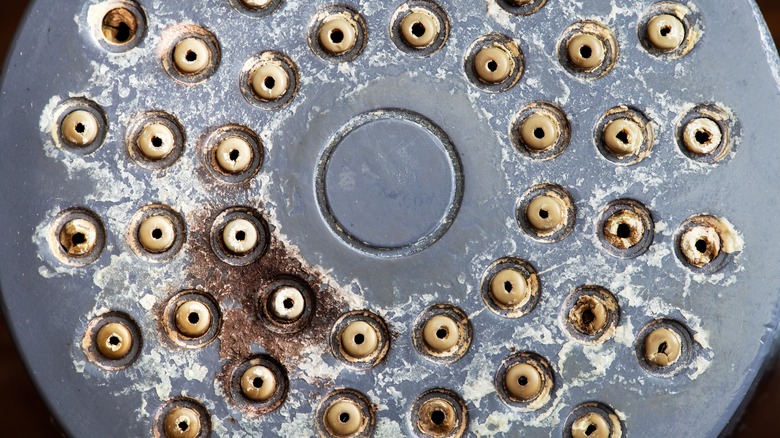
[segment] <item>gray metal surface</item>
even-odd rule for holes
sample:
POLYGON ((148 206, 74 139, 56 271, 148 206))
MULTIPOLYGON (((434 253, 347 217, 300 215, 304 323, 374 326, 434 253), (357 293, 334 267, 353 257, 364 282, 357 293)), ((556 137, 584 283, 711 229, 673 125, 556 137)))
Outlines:
POLYGON ((149 436, 160 408, 171 399, 185 395, 202 402, 211 416, 211 428, 217 436, 313 436, 316 404, 333 388, 355 388, 377 405, 375 437, 411 435, 410 408, 426 389, 446 388, 462 396, 468 408, 470 436, 560 436, 569 413, 584 402, 601 402, 618 413, 629 436, 712 436, 720 433, 738 409, 769 352, 778 322, 780 246, 773 240, 780 226, 776 127, 780 124, 777 55, 753 1, 699 1, 695 6, 704 33, 695 48, 682 59, 666 60, 647 54, 637 36, 637 24, 651 1, 549 2, 533 16, 508 15, 493 1, 439 1, 451 20, 450 38, 440 51, 424 59, 399 50, 388 35, 396 2, 347 1, 364 16, 369 30, 366 48, 354 61, 338 64, 322 60, 306 43, 310 21, 327 2, 288 1, 267 17, 241 13, 227 1, 141 1, 149 23, 146 38, 127 53, 109 53, 96 40, 91 20, 97 2, 38 0, 32 5, 6 68, 1 102, 0 278, 6 315, 30 370, 59 421, 72 436, 149 436), (379 128, 373 152, 331 156, 338 164, 332 210, 345 229, 372 248, 403 248, 432 236, 413 251, 383 252, 356 245, 327 220, 317 196, 318 167, 334 135, 359 115, 392 108, 420 115, 444 132, 457 153, 458 165, 435 138, 413 140, 406 149, 396 146, 422 132, 417 124, 395 142, 396 127, 379 128), (324 287, 317 294, 319 314, 302 334, 288 337, 271 334, 252 316, 254 293, 273 277, 288 271, 324 287), (393 335, 388 358, 370 371, 355 371, 336 361, 328 348, 330 325, 340 313, 365 308, 384 317, 393 335), (675 255, 675 234, 682 223, 698 213, 728 218, 744 242, 744 249, 716 274, 690 271, 675 255), (219 340, 197 350, 172 345, 159 323, 165 302, 178 292, 196 287, 217 296, 225 316, 219 340), (258 132, 266 152, 259 174, 248 183, 229 187, 212 176, 203 159, 203 138, 218 127, 236 122, 258 132), (470 316, 474 337, 467 355, 448 366, 424 360, 413 347, 411 330, 418 314, 434 303, 456 304, 470 316), (564 30, 582 18, 600 20, 615 32, 621 52, 616 67, 603 78, 586 82, 571 75, 559 62, 557 44, 564 30), (220 262, 208 245, 213 219, 234 205, 255 208, 270 225, 272 249, 253 266, 235 267, 220 262), (224 374, 234 364, 262 351, 274 356, 289 372, 289 393, 281 408, 257 416, 231 401, 224 374), (514 149, 508 131, 516 111, 538 99, 561 106, 571 120, 571 144, 559 158, 532 162, 514 149), (479 288, 485 269, 502 257, 519 257, 537 268, 542 286, 539 303, 528 316, 504 319, 487 308, 479 288), (678 120, 698 104, 728 107, 737 121, 735 154, 715 165, 698 164, 681 153, 676 140, 678 120), (571 193, 577 205, 576 229, 560 243, 541 243, 522 231, 515 218, 516 203, 526 189, 538 183, 558 183, 571 193), (214 75, 199 85, 182 85, 166 74, 159 56, 166 50, 165 30, 182 23, 194 23, 211 30, 221 46, 221 62, 214 75), (519 412, 502 403, 492 382, 503 360, 516 350, 538 353, 552 365, 555 381, 551 402, 534 412, 519 412), (594 129, 605 111, 626 104, 642 110, 654 124, 656 143, 649 157, 634 166, 619 166, 603 157, 594 143, 594 129), (494 32, 510 35, 522 48, 526 71, 517 86, 492 95, 472 85, 464 70, 464 55, 477 37, 494 32), (602 208, 623 197, 639 200, 653 212, 656 239, 647 252, 636 259, 616 259, 603 251, 595 224, 602 208), (587 283, 609 288, 620 304, 620 321, 613 338, 597 346, 583 345, 569 335, 559 319, 566 295, 587 283), (296 63, 301 78, 298 93, 289 106, 274 111, 255 107, 245 100, 239 83, 246 61, 264 50, 282 51, 296 63), (146 169, 131 159, 124 133, 138 113, 159 109, 177 117, 188 138, 181 158, 168 169, 146 169), (104 371, 87 358, 81 343, 90 320, 109 310, 132 316, 144 334, 141 355, 122 371, 104 371), (166 204, 185 218, 188 240, 175 259, 158 265, 135 255, 126 236, 134 214, 152 202, 166 204), (682 372, 670 378, 649 374, 636 359, 635 339, 645 325, 660 317, 683 321, 693 334, 694 358, 682 372), (106 247, 97 262, 84 267, 69 267, 56 258, 49 245, 50 224, 61 211, 78 205, 98 214, 106 228, 106 247), (107 141, 91 155, 74 154, 53 144, 51 128, 57 106, 72 96, 96 101, 107 114, 107 141), (348 167, 364 188, 349 190, 348 167), (392 167, 375 169, 377 156, 392 167))

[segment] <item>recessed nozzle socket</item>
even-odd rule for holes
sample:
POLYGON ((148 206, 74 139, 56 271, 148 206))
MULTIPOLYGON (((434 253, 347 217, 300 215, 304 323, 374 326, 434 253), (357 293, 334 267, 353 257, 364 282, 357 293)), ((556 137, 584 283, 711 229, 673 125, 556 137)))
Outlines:
POLYGON ((468 427, 469 417, 467 408, 461 397, 453 391, 441 388, 437 388, 426 391, 415 400, 411 410, 411 423, 416 435, 426 438, 458 438, 464 436, 468 427))
POLYGON ((465 62, 466 73, 473 84, 485 91, 493 93, 505 92, 515 86, 521 78, 524 72, 524 56, 517 42, 507 36, 499 34, 488 34, 475 41, 468 50, 465 62))
POLYGON ((185 290, 173 296, 166 305, 164 319, 165 327, 169 337, 174 343, 187 348, 202 348, 217 338, 221 327, 222 312, 216 300, 205 292, 198 290, 185 290))
POLYGON ((566 114, 557 106, 548 102, 533 102, 522 109, 516 114, 510 126, 510 137, 516 149, 527 158, 540 161, 554 159, 561 155, 567 148, 570 142, 571 134, 571 126, 566 114))
POLYGON ((438 304, 425 309, 418 317, 415 323, 412 335, 414 345, 418 352, 425 358, 434 362, 447 363, 452 363, 463 357, 470 347, 472 340, 472 327, 467 315, 460 309, 454 306, 446 304, 438 304))
POLYGON ((155 420, 155 426, 153 432, 154 438, 204 438, 211 435, 211 419, 209 414, 205 407, 199 402, 193 399, 187 398, 178 398, 172 400, 165 405, 158 413, 155 420))
POLYGON ((93 363, 106 370, 113 371, 124 369, 134 363, 141 351, 142 343, 141 333, 137 325, 128 315, 118 312, 110 312, 94 318, 87 326, 82 343, 82 347, 87 356, 93 363))
POLYGON ((734 254, 741 252, 745 242, 730 222, 725 219, 710 215, 700 215, 691 218, 684 222, 678 231, 675 238, 675 252, 686 267, 707 274, 716 272, 722 269, 734 258, 734 254))
POLYGON ((552 371, 546 359, 534 353, 515 353, 503 361, 495 377, 495 385, 500 399, 507 405, 520 411, 527 412, 537 410, 546 405, 550 401, 554 383, 552 371))
POLYGON ((655 224, 651 212, 641 202, 630 199, 620 199, 612 202, 605 207, 600 214, 597 224, 597 233, 605 251, 613 256, 621 258, 635 258, 645 253, 653 243, 655 236, 654 228, 655 224))
POLYGON ((614 295, 603 287, 591 285, 577 287, 564 301, 561 317, 562 324, 572 338, 584 344, 596 345, 604 342, 613 336, 619 321, 620 310, 618 302, 614 295))
POLYGON ((356 10, 346 5, 330 5, 318 11, 311 23, 308 38, 310 48, 316 54, 327 61, 336 62, 347 62, 355 60, 363 51, 367 43, 368 30, 364 17, 356 10))
POLYGON ((221 62, 221 50, 218 42, 214 34, 205 28, 194 25, 178 25, 165 31, 163 41, 168 44, 162 62, 163 68, 176 81, 186 85, 192 85, 202 83, 215 74, 221 62))
POLYGON ((390 38, 401 51, 411 55, 427 57, 437 53, 446 43, 449 37, 450 27, 449 17, 442 7, 430 0, 407 0, 397 8, 391 20, 390 31, 390 38))
POLYGON ((672 61, 683 57, 692 51, 702 35, 700 23, 701 19, 699 12, 695 12, 683 4, 670 1, 661 1, 652 5, 640 18, 638 26, 638 37, 643 47, 652 55, 664 60, 672 61))
POLYGON ((685 370, 691 362, 695 354, 695 345, 692 334, 686 326, 679 322, 669 319, 658 319, 644 326, 636 338, 635 350, 641 366, 650 373, 665 377, 671 377, 685 370))
POLYGON ((558 51, 561 64, 574 76, 584 80, 592 80, 600 78, 609 73, 617 63, 619 50, 617 40, 613 32, 604 24, 594 21, 586 20, 574 24, 565 31, 559 45, 558 51))
POLYGON ((497 260, 492 263, 484 273, 480 288, 483 300, 490 310, 502 316, 509 318, 519 318, 531 312, 538 302, 541 289, 538 273, 530 263, 520 259, 508 257, 497 260))
POLYGON ((298 92, 299 82, 298 68, 290 58, 282 53, 271 51, 267 51, 257 55, 248 61, 244 66, 241 77, 241 90, 246 100, 257 107, 268 110, 276 110, 289 104, 294 98, 298 92))
POLYGON ((516 215, 518 223, 523 231, 536 240, 547 243, 553 243, 565 239, 574 229, 576 218, 576 207, 573 199, 568 191, 562 187, 554 184, 539 184, 528 189, 519 200, 516 215))
POLYGON ((331 334, 331 349, 335 357, 347 366, 359 370, 370 369, 382 361, 386 357, 390 345, 389 332, 385 323, 379 316, 368 311, 354 311, 343 315, 334 324, 331 334))
POLYGON ((328 394, 319 404, 315 413, 315 423, 320 436, 327 438, 367 438, 372 436, 375 425, 375 415, 370 400, 364 395, 352 389, 339 389, 328 394))
POLYGON ((626 106, 618 106, 607 111, 601 118, 597 125, 594 137, 597 148, 604 158, 616 164, 628 166, 637 164, 649 156, 655 144, 655 136, 652 124, 645 114, 637 109, 626 106))
POLYGON ((621 438, 623 435, 624 426, 615 411, 609 407, 600 403, 593 402, 589 402, 578 406, 569 414, 564 425, 563 438, 621 438))

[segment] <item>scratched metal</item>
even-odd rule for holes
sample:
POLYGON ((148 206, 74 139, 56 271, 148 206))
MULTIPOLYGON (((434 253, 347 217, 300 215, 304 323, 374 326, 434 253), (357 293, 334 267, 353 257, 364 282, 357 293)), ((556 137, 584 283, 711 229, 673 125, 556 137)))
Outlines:
MULTIPOLYGON (((346 1, 364 16, 369 30, 366 48, 353 62, 338 64, 321 59, 307 44, 308 26, 318 11, 330 2, 287 0, 271 15, 240 13, 227 1, 140 0, 148 20, 148 33, 136 48, 124 53, 107 52, 93 35, 97 1, 38 0, 32 4, 6 68, 1 105, 0 276, 5 310, 28 367, 61 425, 73 436, 150 436, 158 410, 170 399, 185 395, 200 401, 209 412, 216 436, 313 436, 315 406, 332 388, 349 387, 365 393, 377 407, 375 437, 411 435, 410 409, 417 395, 439 386, 459 393, 469 409, 469 436, 560 436, 568 414, 584 402, 600 402, 616 410, 630 436, 712 436, 721 433, 738 411, 770 351, 778 321, 780 246, 773 240, 780 225, 780 179, 776 129, 780 124, 777 55, 757 7, 749 0, 704 0, 685 4, 700 16, 701 39, 689 55, 675 61, 648 55, 637 37, 637 24, 652 1, 550 1, 530 17, 507 14, 494 0, 439 1, 451 22, 450 37, 442 49, 426 59, 398 50, 388 32, 398 2, 346 1), (268 221, 272 240, 323 285, 318 299, 333 314, 365 308, 384 317, 393 335, 388 358, 374 369, 356 372, 338 363, 326 347, 330 328, 325 324, 280 361, 289 373, 290 391, 284 404, 272 413, 255 416, 230 401, 222 366, 246 358, 226 356, 222 340, 199 349, 184 349, 169 343, 158 321, 167 299, 183 289, 225 286, 207 281, 204 266, 214 258, 205 238, 190 238, 176 258, 158 265, 136 256, 125 237, 137 209, 154 202, 168 205, 184 217, 190 236, 208 235, 213 217, 231 206, 252 206, 268 221), (322 216, 316 189, 318 163, 333 134, 358 115, 383 109, 406 110, 423 116, 449 136, 462 164, 463 201, 439 239, 417 252, 388 255, 367 253, 340 236, 322 216), (686 218, 705 213, 728 218, 745 247, 717 274, 694 274, 679 261, 673 249, 674 235, 686 218), (259 174, 247 184, 228 188, 205 168, 201 142, 214 128, 231 123, 243 124, 261 135, 266 157, 259 174), (456 304, 471 317, 475 338, 466 356, 449 366, 426 361, 413 348, 411 332, 416 315, 433 303, 456 304), (509 256, 527 260, 539 271, 542 288, 539 305, 523 319, 503 319, 486 308, 480 293, 481 276, 493 261, 509 256), (566 112, 572 123, 572 143, 559 158, 532 162, 514 149, 507 131, 517 111, 535 100, 552 101, 566 112), (737 122, 735 153, 717 165, 699 164, 681 153, 675 139, 677 122, 691 107, 713 102, 729 110, 737 122), (556 183, 570 190, 578 209, 575 231, 561 243, 536 242, 517 225, 514 208, 523 191, 537 183, 556 183), (617 66, 603 78, 589 82, 574 77, 559 63, 557 44, 565 29, 583 18, 602 22, 616 34, 620 49, 617 66), (514 351, 531 351, 548 359, 556 376, 550 402, 536 412, 520 413, 501 403, 492 381, 502 361, 514 351), (653 123, 657 140, 650 156, 637 165, 623 167, 603 158, 592 140, 595 126, 608 109, 627 104, 642 110, 653 123), (489 94, 471 84, 464 70, 464 56, 475 39, 490 33, 504 33, 518 42, 525 56, 525 73, 517 85, 505 93, 489 94), (580 345, 560 324, 560 310, 567 295, 585 283, 605 286, 616 296, 622 312, 614 337, 598 346, 580 345), (187 143, 181 159, 165 170, 149 170, 132 161, 125 144, 125 131, 139 112, 161 110, 173 114, 186 130, 187 143), (602 208, 622 197, 644 202, 655 218, 655 243, 637 259, 615 259, 602 250, 595 223, 602 208), (181 85, 166 74, 160 59, 167 49, 166 30, 181 24, 196 24, 211 30, 221 46, 221 63, 213 76, 199 85, 181 85), (143 331, 143 349, 136 363, 121 371, 104 371, 89 361, 80 344, 89 320, 108 311, 126 312, 143 331), (247 103, 238 84, 245 62, 266 49, 283 52, 298 65, 301 86, 290 106, 266 111, 247 103), (651 320, 668 317, 684 323, 693 333, 695 355, 680 375, 672 378, 653 377, 639 364, 634 350, 635 336, 651 320), (47 243, 51 222, 62 210, 76 206, 92 209, 105 223, 108 244, 97 262, 77 269, 60 263, 47 243), (70 97, 87 97, 102 106, 110 123, 106 142, 93 154, 74 154, 57 147, 50 137, 56 107, 70 97)), ((258 336, 246 340, 255 354, 265 351, 263 328, 250 318, 219 336, 258 336)), ((226 316, 246 303, 222 292, 219 299, 226 316)), ((404 205, 411 224, 437 213, 404 205)), ((366 192, 344 180, 340 190, 353 191, 358 209, 366 192)), ((214 261, 210 273, 229 267, 214 261)))

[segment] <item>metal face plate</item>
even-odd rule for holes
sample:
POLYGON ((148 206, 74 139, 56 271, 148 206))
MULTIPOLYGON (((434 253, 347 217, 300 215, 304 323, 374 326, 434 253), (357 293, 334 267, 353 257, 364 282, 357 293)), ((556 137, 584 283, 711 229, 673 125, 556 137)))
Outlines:
POLYGON ((652 7, 651 1, 569 2, 551 0, 527 16, 509 14, 496 0, 436 2, 448 17, 444 46, 424 57, 400 48, 390 29, 401 2, 347 1, 365 20, 365 46, 353 61, 334 62, 310 46, 310 27, 329 2, 272 1, 273 13, 239 11, 239 1, 140 1, 138 37, 125 52, 102 41, 101 19, 117 2, 38 0, 32 5, 6 68, 1 98, 0 285, 9 322, 33 376, 65 430, 73 436, 147 436, 164 428, 162 415, 172 401, 209 416, 209 429, 219 436, 312 436, 323 428, 317 404, 342 387, 355 400, 373 404, 373 433, 380 438, 414 434, 417 398, 432 388, 465 401, 468 434, 479 436, 564 436, 573 411, 615 412, 616 424, 629 435, 710 436, 719 434, 739 408, 769 352, 778 321, 780 248, 773 240, 780 223, 775 126, 780 125, 777 55, 754 2, 715 0, 690 4, 685 26, 699 38, 689 52, 652 54, 638 29, 652 7), (538 272, 538 303, 519 319, 502 317, 483 300, 483 277, 497 261, 511 257, 526 261, 538 272), (436 304, 454 304, 468 316, 472 337, 466 353, 453 361, 425 359, 414 345, 418 316, 436 304), (551 102, 568 116, 571 142, 553 158, 538 161, 513 146, 515 115, 539 100, 551 102), (654 224, 653 244, 636 258, 616 257, 604 249, 598 220, 604 210, 620 199, 635 199, 650 210, 654 224), (575 226, 561 240, 539 239, 518 224, 517 208, 526 192, 540 184, 556 184, 571 194, 575 226), (623 105, 639 111, 652 123, 653 149, 634 165, 604 157, 597 126, 623 105), (209 139, 226 125, 242 125, 257 134, 263 149, 259 172, 246 181, 215 177, 209 139), (613 294, 620 308, 614 331, 590 344, 567 328, 566 298, 584 285, 599 285, 613 294), (213 342, 175 343, 170 336, 169 299, 194 289, 213 297, 221 308, 219 333, 213 342), (574 73, 561 44, 583 19, 601 23, 616 36, 616 65, 588 74, 574 73), (371 367, 340 362, 331 350, 332 328, 345 312, 366 310, 350 315, 373 323, 388 354, 371 367), (514 86, 477 86, 470 53, 490 34, 503 34, 518 45, 513 73, 521 75, 514 86), (542 358, 549 366, 549 398, 535 403, 510 402, 495 374, 519 357, 542 358), (91 264, 69 263, 53 226, 76 207, 95 214, 102 251, 91 264), (678 247, 697 214, 724 218, 719 269, 697 269, 683 262, 678 247), (140 333, 138 357, 119 370, 94 359, 95 322, 128 318, 140 333), (93 150, 68 147, 56 134, 67 103, 93 101, 105 114, 105 140, 93 150), (259 301, 288 276, 318 309, 304 329, 273 326, 259 301), (692 116, 714 117, 735 146, 714 165, 681 152, 680 137, 692 116), (682 365, 662 373, 643 361, 642 340, 653 322, 669 320, 681 325, 682 365), (252 408, 231 385, 249 363, 268 363, 287 389, 283 402, 252 408), (268 246, 258 259, 218 256, 227 239, 213 237, 226 212, 243 214, 268 246), (174 158, 150 165, 128 141, 139 118, 168 114, 174 158), (185 78, 170 74, 173 44, 193 34, 207 39, 213 56, 201 74, 185 78), (247 82, 255 61, 276 63, 291 80, 281 107, 258 100, 247 82), (144 253, 136 228, 151 211, 166 215, 177 238, 162 253, 144 253), (370 131, 328 153, 338 135, 368 113, 382 140, 362 150, 370 131), (334 171, 335 193, 319 190, 326 156, 344 165, 334 171), (359 208, 380 204, 383 196, 395 201, 375 224, 391 224, 371 234, 371 212, 359 208), (339 204, 328 218, 328 195, 339 204), (367 187, 348 190, 355 180, 367 187))

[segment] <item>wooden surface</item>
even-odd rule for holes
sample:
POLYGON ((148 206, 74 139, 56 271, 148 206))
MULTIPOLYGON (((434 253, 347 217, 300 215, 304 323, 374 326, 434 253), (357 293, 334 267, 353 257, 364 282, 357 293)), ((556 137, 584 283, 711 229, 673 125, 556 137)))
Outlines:
MULTIPOLYGON (((49 414, 28 377, 7 330, 2 314, 0 314, 0 425, 0 436, 33 438, 40 437, 55 437, 59 435, 57 429, 51 423, 49 414)), ((780 361, 778 361, 778 368, 767 376, 759 386, 757 395, 750 404, 734 438, 777 436, 775 423, 780 412, 780 361)), ((6 51, 22 14, 26 0, 3 0, 2 14, 0 14, 0 59, 4 59, 6 51)), ((763 10, 776 41, 780 41, 780 0, 758 0, 759 4, 763 10)))

